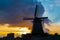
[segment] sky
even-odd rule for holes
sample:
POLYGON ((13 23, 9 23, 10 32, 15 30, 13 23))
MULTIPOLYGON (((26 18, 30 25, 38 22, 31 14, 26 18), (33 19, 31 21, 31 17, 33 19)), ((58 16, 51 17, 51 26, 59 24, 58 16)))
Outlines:
MULTIPOLYGON (((25 23, 27 22, 21 19, 24 17, 33 17, 35 8, 35 4, 38 4, 41 2, 45 9, 45 12, 44 12, 43 16, 47 16, 49 19, 50 20, 54 22, 55 24, 56 22, 59 23, 60 22, 60 18, 59 20, 60 14, 60 10, 59 12, 60 6, 60 0, 0 0, 0 23, 2 24, 7 23, 15 25, 18 24, 20 25, 21 22, 23 25, 23 21, 25 23), (54 15, 54 16, 53 17, 53 15, 54 15)), ((41 10, 40 12, 40 6, 39 4, 38 12, 38 17, 42 16, 42 14, 40 14, 41 10)), ((28 21, 28 23, 29 23, 29 22, 28 21)))
MULTIPOLYGON (((44 16, 42 17, 49 17, 47 18, 53 22, 53 23, 58 24, 60 24, 60 11, 59 12, 60 6, 60 0, 0 0, 0 24, 7 24, 17 26, 25 26, 23 25, 27 26, 26 25, 31 27, 32 23, 32 21, 23 20, 24 17, 29 17, 30 18, 34 17, 35 5, 36 4, 38 4, 39 5, 38 10, 37 14, 38 12, 38 17, 44 16), (40 3, 40 1, 43 6, 45 10, 45 11, 42 15, 41 12, 42 12, 40 3)), ((56 31, 55 30, 54 27, 55 27, 57 31, 59 27, 60 29, 60 25, 59 25, 57 29, 56 27, 57 25, 56 26, 52 25, 54 26, 53 29, 51 25, 52 30, 56 31)), ((50 28, 49 26, 48 29, 50 28)), ((1 27, 0 26, 0 28, 1 28, 1 27)))
POLYGON ((0 23, 3 24, 7 23, 13 25, 18 25, 18 24, 21 25, 25 23, 26 23, 27 22, 22 19, 24 17, 29 17, 31 15, 32 17, 32 15, 34 12, 33 13, 34 9, 35 8, 32 8, 34 4, 32 0, 28 1, 29 0, 0 0, 0 23), (21 23, 22 24, 20 24, 20 23, 21 23), (23 22, 24 22, 24 23, 23 23, 23 22))
MULTIPOLYGON (((29 25, 30 25, 29 21, 27 21, 27 22, 22 19, 25 17, 34 17, 35 5, 37 2, 36 0, 35 1, 33 0, 0 0, 0 24, 6 24, 7 23, 13 25, 24 25, 25 23, 29 25)), ((38 10, 38 15, 39 17, 43 15, 39 13, 42 12, 40 4, 38 10), (40 12, 40 10, 41 10, 41 11, 40 12)))
POLYGON ((59 12, 60 6, 60 0, 41 0, 41 1, 44 6, 46 11, 45 12, 44 16, 48 16, 50 20, 54 22, 55 23, 60 23, 60 17, 59 19, 60 15, 60 10, 59 12))

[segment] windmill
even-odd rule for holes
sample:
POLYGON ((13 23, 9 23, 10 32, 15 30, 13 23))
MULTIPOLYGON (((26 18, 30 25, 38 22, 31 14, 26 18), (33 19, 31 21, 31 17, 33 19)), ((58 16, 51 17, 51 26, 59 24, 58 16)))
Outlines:
MULTIPOLYGON (((47 19, 48 17, 40 17, 41 18, 37 17, 37 14, 39 14, 37 13, 38 5, 37 4, 35 9, 34 18, 24 18, 24 20, 33 20, 33 28, 32 28, 32 35, 37 35, 38 34, 38 35, 43 35, 44 32, 43 32, 43 26, 42 26, 42 22, 44 19, 47 19)), ((43 7, 43 6, 42 6, 43 7)), ((44 10, 44 9, 43 10, 44 10)), ((44 11, 43 12, 44 12, 44 11)))

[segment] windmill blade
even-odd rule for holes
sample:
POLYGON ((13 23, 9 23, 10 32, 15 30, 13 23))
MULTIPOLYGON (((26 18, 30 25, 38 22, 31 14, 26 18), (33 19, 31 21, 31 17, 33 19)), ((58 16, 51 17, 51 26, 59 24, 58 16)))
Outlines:
POLYGON ((23 20, 33 20, 33 18, 23 18, 23 20))
POLYGON ((40 17, 40 19, 45 20, 43 19, 48 19, 48 17, 40 17))
POLYGON ((49 19, 45 19, 47 20, 43 20, 45 21, 43 22, 48 24, 49 22, 52 23, 54 23, 49 19))
POLYGON ((37 16, 37 11, 38 5, 36 5, 34 17, 36 18, 37 16))

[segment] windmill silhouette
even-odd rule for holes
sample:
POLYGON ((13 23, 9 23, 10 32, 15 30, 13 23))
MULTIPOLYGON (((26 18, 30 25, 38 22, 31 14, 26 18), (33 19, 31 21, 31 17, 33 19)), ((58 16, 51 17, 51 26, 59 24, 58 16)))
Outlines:
MULTIPOLYGON (((32 35, 38 35, 42 36, 44 33, 42 23, 43 20, 49 18, 47 17, 39 17, 41 18, 37 17, 38 12, 37 14, 38 5, 36 5, 34 16, 34 18, 24 18, 24 20, 33 20, 33 26, 32 31, 32 35)), ((42 4, 41 6, 43 7, 42 4)), ((43 10, 44 10, 44 9, 43 8, 43 10)), ((44 11, 43 12, 44 14, 44 11)))

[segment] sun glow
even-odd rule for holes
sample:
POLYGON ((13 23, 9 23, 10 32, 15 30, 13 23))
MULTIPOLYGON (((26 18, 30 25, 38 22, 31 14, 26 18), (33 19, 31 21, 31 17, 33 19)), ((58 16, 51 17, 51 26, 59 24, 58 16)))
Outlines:
POLYGON ((21 28, 20 31, 22 31, 22 35, 23 34, 31 33, 31 32, 28 28, 24 27, 25 28, 21 28))
POLYGON ((58 33, 60 36, 60 25, 57 23, 52 23, 48 24, 43 24, 45 25, 45 29, 46 27, 49 31, 49 34, 53 34, 58 33))
MULTIPOLYGON (((14 33, 16 37, 17 36, 21 36, 23 34, 31 33, 32 29, 31 27, 31 29, 28 27, 19 27, 21 26, 17 27, 19 26, 15 27, 14 27, 9 24, 0 24, 0 36, 5 36, 9 33, 14 33)), ((51 23, 49 24, 44 24, 45 28, 44 26, 45 32, 48 32, 49 34, 53 34, 57 33, 60 34, 60 25, 58 24, 51 23)))
POLYGON ((16 35, 20 35, 24 34, 31 33, 31 29, 28 28, 30 27, 10 27, 10 24, 0 24, 0 36, 5 36, 9 33, 14 33, 16 35))

